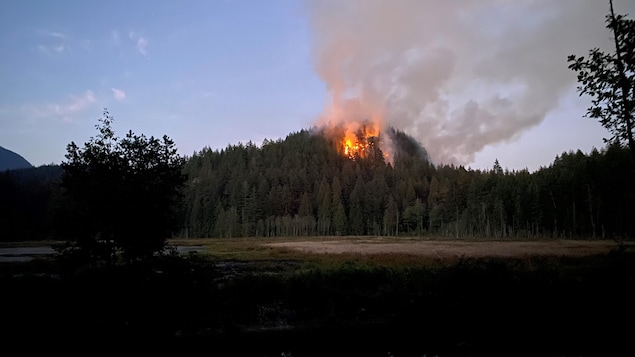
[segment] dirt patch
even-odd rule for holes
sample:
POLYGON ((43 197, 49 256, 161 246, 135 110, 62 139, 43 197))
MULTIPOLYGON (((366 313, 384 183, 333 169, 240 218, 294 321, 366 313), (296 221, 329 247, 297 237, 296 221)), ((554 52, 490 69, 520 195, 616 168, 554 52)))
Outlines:
MULTIPOLYGON (((607 253, 616 246, 614 241, 588 241, 566 240, 542 241, 438 241, 406 240, 402 242, 387 242, 379 240, 344 240, 279 242, 266 244, 266 246, 291 248, 308 253, 331 254, 351 253, 368 254, 406 254, 438 258, 465 257, 512 257, 535 256, 584 256, 607 253)), ((633 244, 629 243, 628 247, 632 248, 633 244)))

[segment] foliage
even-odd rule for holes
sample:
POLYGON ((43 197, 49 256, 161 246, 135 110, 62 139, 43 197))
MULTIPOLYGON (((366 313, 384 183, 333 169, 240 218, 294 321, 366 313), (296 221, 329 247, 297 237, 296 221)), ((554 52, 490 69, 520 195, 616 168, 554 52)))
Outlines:
MULTIPOLYGON (((10 172, 0 175, 0 234, 3 240, 58 238, 70 239, 95 249, 85 250, 94 254, 101 248, 106 256, 109 248, 103 234, 115 234, 115 228, 134 232, 136 238, 144 237, 159 225, 170 221, 170 227, 181 225, 175 233, 181 237, 270 237, 351 235, 414 236, 465 238, 601 238, 622 240, 635 234, 635 186, 635 167, 628 149, 613 145, 586 154, 579 151, 564 152, 556 157, 553 163, 534 172, 504 170, 500 162, 490 170, 476 170, 448 165, 434 166, 415 150, 397 150, 391 164, 376 158, 351 160, 339 154, 335 145, 322 135, 306 131, 291 134, 284 140, 268 141, 261 147, 251 144, 231 145, 222 150, 204 149, 185 160, 183 170, 188 176, 183 197, 170 197, 170 210, 153 213, 143 205, 160 201, 161 196, 151 196, 140 183, 156 184, 141 177, 121 179, 106 167, 102 176, 81 169, 74 177, 81 182, 73 190, 63 189, 47 171, 10 172), (116 219, 120 222, 146 224, 147 227, 103 226, 116 219), (182 219, 175 215, 174 211, 183 211, 182 219)), ((173 231, 165 231, 161 236, 169 236, 173 231)), ((404 133, 401 139, 410 141, 404 133)))
POLYGON ((59 179, 61 175, 61 170, 59 166, 46 165, 35 168, 30 168, 0 172, 0 241, 10 241, 39 240, 51 238, 53 234, 53 223, 56 199, 59 195, 59 179))
POLYGON ((401 138, 407 145, 397 146, 392 164, 373 158, 359 158, 352 160, 339 154, 333 142, 318 133, 302 131, 290 134, 285 140, 267 141, 261 148, 251 143, 230 146, 221 150, 204 149, 188 158, 184 167, 189 176, 185 198, 187 210, 185 237, 270 237, 347 235, 442 236, 457 238, 499 238, 584 237, 605 238, 630 237, 635 233, 635 222, 627 218, 635 215, 634 167, 628 150, 614 145, 585 154, 580 151, 562 153, 548 166, 531 173, 527 170, 513 171, 503 170, 501 163, 495 162, 491 170, 476 170, 448 165, 435 166, 416 150, 407 150, 415 142, 402 133, 401 138))
POLYGON ((124 138, 118 138, 112 128, 113 119, 106 109, 95 128, 100 132, 80 148, 72 141, 67 147, 66 161, 62 163, 63 172, 62 183, 66 200, 63 223, 65 227, 64 231, 78 246, 91 255, 111 258, 115 252, 121 251, 130 259, 148 256, 163 248, 165 241, 180 222, 178 215, 181 189, 185 179, 182 173, 183 158, 178 155, 174 142, 166 136, 161 139, 134 134, 131 130, 124 138))
POLYGON ((569 68, 578 73, 579 91, 580 95, 588 95, 593 97, 592 104, 587 111, 586 116, 598 120, 613 135, 608 141, 618 143, 626 143, 630 148, 635 158, 635 141, 633 134, 635 123, 635 20, 629 19, 622 15, 615 15, 611 1, 610 13, 606 17, 606 27, 613 33, 615 49, 615 53, 606 53, 597 48, 590 50, 588 57, 572 55, 568 56, 569 68))

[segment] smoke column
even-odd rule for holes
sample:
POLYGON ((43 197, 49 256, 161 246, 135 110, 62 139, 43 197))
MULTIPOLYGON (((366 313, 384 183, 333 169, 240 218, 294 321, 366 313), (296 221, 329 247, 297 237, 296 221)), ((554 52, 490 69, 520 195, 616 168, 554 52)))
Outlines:
MULTIPOLYGON (((570 54, 585 55, 595 46, 611 52, 611 36, 604 23, 609 7, 608 1, 589 0, 309 0, 308 6, 313 34, 313 52, 315 68, 331 95, 320 122, 338 124, 376 117, 381 118, 381 125, 403 130, 421 142, 435 163, 470 164, 478 152, 488 145, 517 139, 523 132, 541 123, 564 95, 573 91, 576 85, 576 74, 567 68, 566 58, 570 54)), ((615 0, 616 13, 635 11, 635 0, 615 0)))

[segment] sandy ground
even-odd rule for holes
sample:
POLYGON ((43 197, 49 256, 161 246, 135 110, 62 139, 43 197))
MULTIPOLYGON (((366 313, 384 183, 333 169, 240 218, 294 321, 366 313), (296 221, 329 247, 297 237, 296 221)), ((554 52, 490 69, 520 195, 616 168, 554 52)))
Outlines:
MULTIPOLYGON (((269 243, 268 246, 289 248, 311 253, 337 254, 343 253, 380 254, 407 254, 437 258, 466 257, 512 257, 535 256, 582 256, 607 253, 616 246, 615 241, 588 241, 566 240, 542 241, 436 241, 406 240, 402 242, 387 242, 379 240, 355 240, 309 241, 269 243)), ((634 248, 633 243, 628 244, 629 249, 634 248)))

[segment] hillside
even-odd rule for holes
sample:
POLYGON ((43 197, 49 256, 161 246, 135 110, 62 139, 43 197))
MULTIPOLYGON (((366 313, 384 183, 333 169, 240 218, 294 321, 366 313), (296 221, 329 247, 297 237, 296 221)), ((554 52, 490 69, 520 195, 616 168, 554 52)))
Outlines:
POLYGON ((12 170, 17 169, 29 168, 33 167, 28 161, 18 154, 1 146, 0 147, 0 171, 12 170))
POLYGON ((369 138, 358 146, 365 150, 354 156, 341 148, 341 139, 313 128, 288 135, 284 140, 266 141, 259 147, 252 143, 233 145, 221 150, 204 149, 188 159, 184 169, 189 178, 185 196, 183 236, 194 237, 373 235, 431 235, 458 238, 483 237, 605 237, 633 236, 635 225, 628 217, 635 216, 635 191, 632 185, 634 172, 628 149, 613 146, 586 154, 579 151, 562 154, 549 166, 532 173, 525 170, 508 172, 495 162, 491 170, 473 170, 462 167, 433 165, 422 146, 403 132, 389 130, 387 134, 392 140, 391 154, 387 156, 379 147, 384 147, 382 136, 369 138))
MULTIPOLYGON (((611 146, 585 154, 580 151, 563 153, 555 158, 552 164, 535 172, 504 170, 496 161, 490 170, 474 170, 460 166, 434 165, 421 145, 405 133, 391 129, 377 136, 364 137, 344 147, 342 137, 314 128, 290 134, 284 139, 266 140, 259 146, 251 143, 231 145, 219 150, 204 148, 186 159, 183 168, 187 181, 180 208, 182 225, 174 234, 179 237, 266 237, 366 235, 375 236, 419 236, 467 239, 478 238, 515 239, 554 238, 585 238, 622 239, 635 235, 635 186, 635 168, 628 148, 611 146)), ((0 240, 56 238, 56 224, 64 224, 64 196, 58 182, 63 169, 57 165, 0 172, 0 240)))

